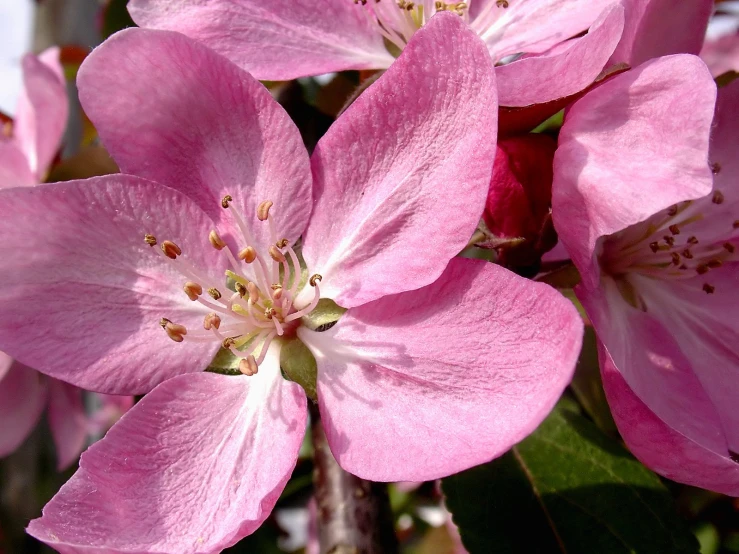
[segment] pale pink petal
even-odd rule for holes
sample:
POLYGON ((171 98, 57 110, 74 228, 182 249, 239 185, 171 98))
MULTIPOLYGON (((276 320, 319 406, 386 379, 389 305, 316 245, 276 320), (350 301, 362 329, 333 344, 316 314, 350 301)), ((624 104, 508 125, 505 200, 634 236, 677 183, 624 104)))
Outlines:
POLYGON ((434 281, 444 269, 449 259, 463 249, 477 225, 485 202, 495 151, 497 109, 493 65, 482 43, 455 14, 440 13, 418 32, 393 66, 352 104, 320 141, 312 157, 316 199, 314 212, 305 236, 304 255, 310 272, 322 274, 321 292, 342 306, 353 307, 389 294, 416 289, 434 281))
POLYGON ((700 52, 700 56, 708 66, 713 76, 717 77, 729 71, 739 71, 739 34, 726 35, 714 40, 706 41, 703 46, 700 52))
POLYGON ((193 329, 202 328, 203 317, 209 310, 189 300, 181 288, 187 279, 144 241, 144 235, 151 232, 161 240, 173 240, 183 249, 183 257, 204 273, 217 276, 221 281, 228 260, 208 244, 207 235, 212 223, 190 199, 166 187, 134 177, 118 175, 32 187, 0 190, 0 283, 0 348, 15 358, 50 375, 91 390, 131 394, 147 392, 166 377, 204 369, 214 356, 219 343, 173 343, 158 324, 163 316, 193 329))
POLYGON ((14 138, 27 158, 30 169, 38 182, 43 180, 50 165, 60 148, 61 139, 65 129, 68 115, 68 102, 65 83, 59 60, 59 49, 55 47, 48 50, 38 57, 28 53, 22 60, 23 74, 23 87, 19 100, 13 128, 14 138))
POLYGON ((378 28, 369 21, 362 7, 349 0, 216 0, 206 2, 183 2, 179 0, 133 0, 127 5, 135 22, 143 27, 178 31, 202 42, 239 65, 259 79, 274 80, 289 80, 298 77, 351 69, 371 69, 388 67, 394 60, 385 47, 378 28))
POLYGON ((714 0, 622 0, 626 10, 626 22, 623 36, 612 58, 613 63, 625 62, 634 67, 652 58, 679 53, 699 54, 704 38, 709 18, 713 10, 714 0))
POLYGON ((272 356, 263 364, 255 377, 235 377, 206 373, 176 377, 158 386, 131 410, 104 437, 81 456, 80 469, 43 510, 43 517, 30 522, 28 532, 63 554, 99 552, 110 553, 217 553, 254 531, 270 513, 295 465, 306 426, 306 399, 300 387, 281 378, 277 356, 272 356))
POLYGON ((13 359, 11 357, 0 351, 0 381, 6 375, 10 368, 13 363, 13 359))
POLYGON ((57 470, 64 470, 75 462, 84 448, 88 433, 87 419, 83 402, 83 390, 76 387, 55 379, 49 379, 49 402, 48 421, 56 449, 57 463, 57 470))
POLYGON ((122 396, 90 393, 90 403, 92 404, 87 422, 88 432, 94 440, 98 438, 102 435, 135 404, 133 396, 122 396))
POLYGON ((739 496, 739 464, 731 459, 727 453, 719 454, 703 447, 681 434, 657 417, 632 391, 607 354, 601 349, 600 361, 604 387, 611 410, 622 437, 636 457, 647 466, 662 475, 676 481, 720 492, 732 496, 739 496))
POLYGON ((588 29, 607 6, 614 4, 614 0, 512 0, 507 8, 497 6, 495 1, 489 2, 482 10, 477 11, 471 25, 487 44, 495 62, 508 55, 522 53, 540 53, 588 29))
POLYGON ((123 172, 153 180, 176 189, 190 197, 216 222, 223 220, 222 234, 233 228, 229 212, 221 208, 221 200, 227 193, 233 197, 235 206, 250 224, 260 252, 265 254, 271 240, 268 225, 257 221, 256 206, 266 199, 275 203, 272 211, 280 237, 295 241, 304 230, 311 212, 311 180, 308 156, 297 128, 263 85, 223 57, 180 34, 171 32, 130 29, 117 34, 89 55, 80 69, 78 80, 81 100, 87 114, 95 124, 105 145, 123 172))
POLYGON ((584 89, 598 77, 614 50, 621 36, 624 21, 623 8, 620 4, 615 4, 603 11, 584 37, 569 41, 566 48, 558 48, 554 51, 535 56, 529 56, 496 68, 500 106, 523 106, 547 102, 574 94, 584 89))
POLYGON ((348 311, 331 330, 320 333, 300 329, 298 334, 314 353, 318 364, 318 399, 331 451, 344 469, 361 477, 378 481, 429 480, 448 475, 497 457, 534 430, 551 409, 570 380, 580 348, 583 324, 572 304, 552 288, 523 279, 498 266, 483 261, 454 258, 443 275, 429 287, 384 298, 348 311))
POLYGON ((16 362, 9 369, 0 380, 0 445, 0 458, 10 454, 19 446, 31 432, 36 425, 46 404, 47 393, 45 379, 41 374, 16 362))
POLYGON ((31 171, 27 157, 20 148, 16 141, 0 136, 0 189, 21 186, 29 186, 37 184, 38 180, 35 174, 31 171))
POLYGON ((589 287, 597 287, 598 274, 593 265, 593 255, 598 237, 611 234, 643 220, 677 202, 706 195, 711 191, 712 178, 708 163, 708 145, 716 91, 711 75, 699 58, 687 55, 676 55, 650 61, 637 68, 617 76, 587 94, 570 109, 559 137, 559 146, 554 158, 553 213, 554 223, 560 238, 589 287))

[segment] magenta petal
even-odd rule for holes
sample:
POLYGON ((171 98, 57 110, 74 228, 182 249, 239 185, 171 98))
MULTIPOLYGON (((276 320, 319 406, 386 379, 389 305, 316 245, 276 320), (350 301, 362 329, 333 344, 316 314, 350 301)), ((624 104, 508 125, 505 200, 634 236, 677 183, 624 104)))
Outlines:
POLYGON ((14 137, 27 158, 30 170, 39 182, 43 180, 50 165, 59 150, 68 115, 68 102, 65 83, 59 59, 59 49, 55 47, 47 50, 39 56, 28 54, 23 58, 23 85, 14 122, 14 137))
MULTIPOLYGON (((716 106, 716 113, 713 127, 710 154, 710 159, 717 171, 714 177, 714 188, 721 191, 724 197, 724 202, 721 206, 726 212, 716 222, 728 230, 726 222, 739 219, 739 155, 739 108, 739 79, 731 83, 719 89, 716 106)), ((716 218, 716 208, 714 204, 710 213, 716 218)), ((728 233, 724 232, 724 237, 728 237, 728 233)))
POLYGON ((455 258, 438 281, 419 290, 392 296, 349 310, 333 328, 321 334, 300 329, 300 336, 316 356, 318 364, 318 398, 331 451, 345 470, 365 478, 379 481, 428 480, 442 477, 487 461, 499 455, 533 431, 551 409, 570 380, 581 345, 583 323, 572 304, 549 286, 531 282, 488 262, 455 258))
POLYGON ((371 69, 388 67, 393 61, 376 26, 370 23, 362 8, 349 0, 212 0, 208 2, 182 2, 178 0, 133 0, 127 5, 135 22, 143 27, 177 31, 201 41, 239 65, 259 79, 272 80, 288 80, 300 77, 350 69, 371 69))
POLYGON ((0 381, 6 375, 13 363, 13 359, 11 357, 0 351, 0 381))
POLYGON ((653 413, 634 393, 616 368, 608 355, 601 349, 600 361, 604 387, 611 410, 622 437, 636 457, 647 466, 662 475, 676 481, 720 492, 732 496, 739 496, 739 465, 730 458, 728 454, 719 454, 703 447, 691 440, 668 425, 653 413))
POLYGON ((81 456, 80 469, 44 509, 42 517, 31 522, 27 531, 63 554, 79 554, 83 552, 207 554, 219 552, 255 530, 269 515, 295 465, 306 426, 306 399, 300 387, 281 378, 276 358, 271 360, 253 377, 232 377, 207 373, 175 377, 156 388, 121 419, 104 437, 81 456))
POLYGON ((224 221, 223 234, 232 229, 228 212, 221 208, 221 200, 227 193, 233 197, 234 205, 251 225, 259 251, 265 254, 270 242, 268 225, 258 223, 255 207, 264 200, 271 200, 279 237, 294 241, 302 234, 311 212, 311 180, 308 156, 297 128, 263 85, 223 57, 180 34, 171 32, 130 29, 117 34, 95 50, 81 66, 78 79, 82 104, 97 128, 103 141, 123 172, 147 178, 179 190, 191 198, 216 222, 224 221))
POLYGON ((0 348, 24 363, 50 375, 90 390, 132 394, 147 392, 164 379, 183 373, 202 370, 213 359, 219 343, 173 343, 158 325, 162 316, 192 328, 201 328, 206 308, 190 301, 181 289, 186 279, 143 241, 145 232, 178 242, 190 264, 222 279, 227 260, 210 246, 206 237, 212 222, 188 198, 166 187, 134 177, 117 175, 82 181, 0 190, 0 282, 0 348))
POLYGON ((0 378, 0 443, 0 458, 9 454, 19 447, 36 425, 46 404, 47 392, 44 377, 39 373, 16 362, 9 368, 4 377, 0 378))
POLYGON ((584 37, 571 41, 566 48, 558 48, 556 52, 527 57, 496 68, 500 106, 523 106, 547 102, 575 94, 590 85, 598 76, 616 47, 623 31, 624 18, 622 5, 616 4, 603 12, 584 37))
POLYGON ((570 109, 559 137, 559 146, 554 158, 553 219, 560 238, 589 287, 598 287, 598 274, 593 265, 593 253, 600 236, 612 234, 647 218, 677 202, 707 195, 712 189, 712 178, 708 163, 708 145, 716 91, 711 75, 699 58, 687 55, 675 55, 653 60, 615 77, 587 94, 570 109))
POLYGON ((637 66, 647 60, 661 56, 680 53, 698 54, 704 39, 709 18, 713 12, 714 0, 622 0, 626 10, 626 23, 623 37, 612 58, 614 63, 625 62, 633 66, 637 66))
POLYGON ((310 272, 322 274, 321 292, 342 306, 353 307, 388 294, 419 288, 436 280, 450 259, 465 246, 478 222, 483 209, 494 160, 497 117, 494 70, 484 45, 455 14, 440 13, 418 32, 392 67, 357 99, 320 141, 312 157, 316 196, 314 212, 305 236, 304 255, 310 272))
POLYGON ((49 404, 48 419, 56 450, 58 471, 64 470, 75 462, 85 446, 88 434, 87 420, 83 400, 83 390, 76 387, 55 379, 49 379, 49 404))

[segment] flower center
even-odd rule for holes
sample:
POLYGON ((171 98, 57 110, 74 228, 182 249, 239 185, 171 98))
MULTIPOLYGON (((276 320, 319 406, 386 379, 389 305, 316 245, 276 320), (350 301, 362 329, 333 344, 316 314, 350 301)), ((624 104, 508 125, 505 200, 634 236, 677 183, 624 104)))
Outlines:
MULTIPOLYGON (((245 220, 232 204, 232 196, 226 195, 220 205, 230 211, 242 234, 245 245, 235 256, 217 232, 213 229, 208 236, 209 244, 227 257, 230 265, 223 282, 214 282, 207 274, 186 261, 179 246, 171 240, 164 240, 156 251, 184 277, 183 291, 191 301, 200 303, 210 311, 203 320, 203 331, 192 332, 184 326, 162 317, 160 324, 170 338, 176 342, 202 342, 217 341, 239 359, 239 370, 246 375, 255 375, 274 337, 292 337, 300 324, 300 318, 310 313, 320 301, 320 275, 314 275, 308 279, 308 284, 314 288, 314 297, 308 305, 299 310, 293 305, 301 288, 301 266, 297 255, 286 239, 277 239, 274 220, 270 212, 273 202, 266 200, 257 206, 257 219, 269 225, 271 244, 265 253, 259 253, 255 248, 256 242, 245 220), (243 270, 247 266, 251 267, 253 278, 248 278, 243 270)), ((154 248, 158 243, 157 237, 147 233, 144 241, 154 248)))
POLYGON ((688 279, 704 275, 701 287, 706 294, 713 294, 717 288, 710 283, 710 271, 721 267, 725 262, 739 259, 737 252, 739 245, 739 220, 726 222, 726 211, 720 212, 716 209, 724 203, 724 195, 716 189, 711 195, 694 201, 686 201, 668 208, 644 221, 606 238, 600 256, 601 267, 618 281, 628 283, 628 275, 635 273, 655 279, 688 279))

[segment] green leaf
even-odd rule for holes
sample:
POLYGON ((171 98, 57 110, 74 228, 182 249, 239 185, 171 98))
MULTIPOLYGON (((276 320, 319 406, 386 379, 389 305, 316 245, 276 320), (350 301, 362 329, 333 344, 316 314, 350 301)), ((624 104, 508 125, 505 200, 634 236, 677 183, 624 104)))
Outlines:
POLYGON ((698 552, 697 542, 677 513, 671 497, 657 476, 637 461, 619 444, 605 436, 588 420, 584 418, 572 400, 564 400, 533 434, 500 458, 443 480, 442 485, 448 506, 469 553, 558 553, 577 554, 666 553, 677 554, 698 552))

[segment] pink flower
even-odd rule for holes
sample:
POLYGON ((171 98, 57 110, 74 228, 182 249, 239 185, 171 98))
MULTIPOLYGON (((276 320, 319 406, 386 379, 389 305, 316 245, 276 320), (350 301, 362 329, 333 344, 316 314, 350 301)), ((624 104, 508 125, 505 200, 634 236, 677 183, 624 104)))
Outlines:
POLYGON ((700 52, 700 56, 709 67, 713 76, 717 77, 730 71, 739 71, 739 32, 731 34, 728 34, 712 40, 706 40, 700 52))
POLYGON ((320 0, 216 0, 207 2, 185 3, 174 0, 132 0, 128 6, 133 19, 142 27, 179 31, 206 44, 227 57, 260 79, 281 80, 349 69, 386 69, 415 33, 439 11, 456 13, 484 40, 494 63, 526 53, 524 57, 498 69, 499 104, 506 106, 525 106, 568 96, 582 90, 592 83, 604 67, 619 41, 623 28, 623 8, 613 0, 469 0, 465 2, 385 0, 320 0), (574 40, 567 40, 588 29, 588 35, 574 40))
POLYGON ((600 340, 600 362, 609 403, 625 441, 644 464, 672 479, 733 495, 739 494, 739 466, 733 453, 739 451, 739 416, 735 408, 739 395, 739 352, 736 339, 739 230, 737 142, 739 83, 721 90, 713 129, 715 86, 705 65, 696 56, 678 55, 653 60, 616 78, 587 95, 572 108, 563 127, 555 160, 553 211, 555 227, 583 278, 576 291, 591 319, 600 340), (709 167, 709 135, 711 131, 710 156, 715 178, 709 167))
POLYGON ((290 353, 306 344, 313 356, 298 357, 307 373, 315 359, 317 397, 330 446, 342 467, 367 479, 425 481, 495 458, 534 429, 550 410, 570 378, 580 347, 582 324, 573 306, 552 289, 485 262, 453 258, 473 233, 483 209, 492 166, 497 109, 493 65, 483 43, 453 15, 441 14, 415 36, 393 67, 359 97, 326 134, 309 160, 294 124, 261 84, 223 57, 177 33, 133 29, 117 34, 89 56, 78 75, 82 102, 124 174, 1 194, 0 203, 1 265, 0 344, 20 358, 92 389, 142 393, 158 385, 81 458, 80 469, 28 530, 61 552, 217 552, 255 530, 271 511, 295 464, 306 425, 306 397, 301 386, 282 377, 281 368, 310 387, 312 378, 297 374, 290 353), (203 373, 223 344, 233 354, 244 376, 203 373), (294 246, 301 235, 305 272, 298 270, 294 246), (329 312, 328 324, 311 331, 311 317, 329 312))

